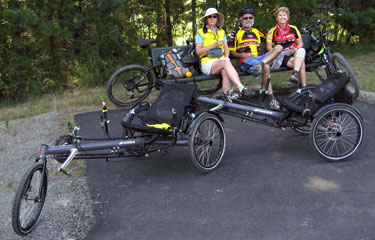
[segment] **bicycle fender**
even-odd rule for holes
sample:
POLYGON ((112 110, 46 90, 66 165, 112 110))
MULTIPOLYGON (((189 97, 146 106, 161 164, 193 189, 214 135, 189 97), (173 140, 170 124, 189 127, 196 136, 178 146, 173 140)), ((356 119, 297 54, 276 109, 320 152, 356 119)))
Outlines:
POLYGON ((129 119, 132 114, 136 114, 134 113, 136 112, 140 109, 144 107, 148 106, 148 109, 151 105, 151 104, 147 102, 143 102, 138 104, 137 105, 130 109, 129 110, 125 115, 123 119, 123 121, 128 122, 129 119))
POLYGON ((200 119, 207 115, 211 114, 214 115, 219 118, 221 122, 224 122, 224 119, 218 114, 217 113, 204 111, 205 112, 202 112, 198 113, 198 114, 194 119, 192 123, 189 127, 187 132, 189 136, 193 134, 193 130, 197 124, 199 120, 200 119))
POLYGON ((343 103, 332 103, 334 104, 329 104, 325 105, 322 107, 312 115, 314 116, 312 117, 316 118, 320 113, 324 111, 330 107, 334 106, 339 107, 348 107, 353 110, 360 116, 361 120, 364 120, 363 116, 356 108, 349 104, 343 103))
POLYGON ((301 88, 300 91, 294 91, 294 92, 290 94, 289 99, 292 99, 303 92, 308 91, 308 90, 312 91, 317 87, 315 86, 308 86, 301 88))

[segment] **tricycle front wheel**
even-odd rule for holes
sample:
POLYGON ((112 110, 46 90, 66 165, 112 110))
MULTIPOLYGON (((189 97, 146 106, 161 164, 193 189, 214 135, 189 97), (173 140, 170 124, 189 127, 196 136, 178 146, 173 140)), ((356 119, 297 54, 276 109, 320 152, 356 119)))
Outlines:
POLYGON ((38 163, 28 169, 20 183, 14 200, 12 212, 12 223, 14 231, 19 235, 26 235, 30 233, 35 227, 38 221, 44 205, 47 193, 48 180, 48 176, 47 169, 43 172, 43 163, 38 163))
POLYGON ((211 172, 217 168, 221 162, 224 155, 226 144, 226 138, 223 126, 220 119, 216 116, 211 114, 207 114, 196 120, 198 121, 194 126, 192 133, 189 139, 189 150, 192 161, 195 167, 202 172, 205 173, 211 172))
MULTIPOLYGON (((63 135, 56 141, 55 146, 67 145, 71 145, 73 142, 73 136, 71 135, 63 135)), ((68 154, 54 154, 53 156, 55 160, 56 160, 61 163, 64 163, 67 158, 70 155, 68 154)))
POLYGON ((349 105, 347 106, 331 106, 321 112, 313 121, 310 131, 310 141, 314 149, 322 156, 329 160, 342 160, 349 157, 354 154, 361 144, 363 137, 363 126, 361 117, 355 109, 349 105))

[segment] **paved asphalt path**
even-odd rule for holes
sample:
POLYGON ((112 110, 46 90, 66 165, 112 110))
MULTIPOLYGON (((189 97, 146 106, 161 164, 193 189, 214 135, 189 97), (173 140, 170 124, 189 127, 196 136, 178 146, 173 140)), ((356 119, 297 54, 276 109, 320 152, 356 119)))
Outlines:
MULTIPOLYGON (((285 131, 251 123, 242 124, 240 120, 230 117, 225 117, 225 129, 227 136, 227 146, 222 165, 211 174, 202 174, 195 169, 190 160, 187 147, 175 147, 166 155, 157 153, 134 161, 120 161, 107 163, 103 160, 87 160, 87 176, 91 196, 95 202, 94 209, 96 220, 86 239, 163 239, 284 239, 288 240, 315 239, 324 240, 341 239, 375 239, 375 158, 374 135, 375 105, 359 102, 353 104, 363 113, 365 131, 364 140, 356 155, 348 161, 338 162, 327 162, 316 153, 310 145, 308 136, 301 136, 289 129, 285 131)), ((102 134, 99 123, 99 111, 75 115, 75 122, 81 126, 81 134, 86 137, 98 137, 102 134)), ((121 133, 120 120, 125 114, 125 110, 109 111, 112 132, 121 133)))

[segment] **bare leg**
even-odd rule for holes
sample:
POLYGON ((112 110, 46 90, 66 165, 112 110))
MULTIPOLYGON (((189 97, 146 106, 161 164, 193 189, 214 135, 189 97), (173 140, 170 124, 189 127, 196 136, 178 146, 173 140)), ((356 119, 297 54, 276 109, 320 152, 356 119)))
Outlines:
POLYGON ((294 59, 294 65, 293 70, 297 71, 301 71, 300 70, 302 66, 303 61, 304 63, 304 59, 302 58, 297 57, 294 57, 290 59, 294 59))
POLYGON ((222 69, 221 71, 222 79, 222 89, 223 93, 228 93, 226 92, 232 88, 232 85, 229 79, 225 70, 226 69, 222 69))
POLYGON ((264 62, 262 63, 268 64, 266 63, 271 63, 272 61, 278 57, 283 50, 282 46, 280 45, 276 45, 262 61, 264 62))
POLYGON ((307 85, 306 78, 305 62, 306 61, 302 61, 302 64, 299 72, 299 76, 301 83, 300 81, 301 87, 305 87, 307 85))
MULTIPOLYGON (((270 66, 269 64, 265 64, 263 67, 262 80, 264 86, 266 86, 267 78, 267 74, 271 73, 270 72, 270 66)), ((271 80, 268 87, 268 94, 273 94, 272 85, 271 80)))
POLYGON ((239 86, 241 83, 237 72, 229 60, 225 59, 226 60, 219 60, 214 62, 211 69, 211 74, 214 75, 221 73, 221 70, 224 69, 231 83, 232 82, 235 86, 239 86))
POLYGON ((301 58, 291 57, 287 64, 288 67, 294 69, 292 70, 297 71, 299 72, 299 76, 300 82, 301 87, 305 87, 306 85, 306 75, 305 64, 304 59, 301 58), (300 67, 298 68, 295 66, 298 64, 300 64, 300 67), (301 60, 303 61, 300 61, 301 60))

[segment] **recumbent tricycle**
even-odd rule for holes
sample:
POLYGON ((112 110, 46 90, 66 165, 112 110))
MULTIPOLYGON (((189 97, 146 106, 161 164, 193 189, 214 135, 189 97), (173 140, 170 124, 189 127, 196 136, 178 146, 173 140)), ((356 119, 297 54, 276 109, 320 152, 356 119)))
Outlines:
MULTIPOLYGON (((107 138, 99 139, 85 139, 79 135, 79 128, 75 127, 71 134, 62 136, 55 146, 41 145, 40 154, 33 166, 28 169, 20 183, 16 193, 12 211, 12 223, 14 231, 20 235, 27 235, 35 228, 43 208, 47 193, 48 181, 47 158, 50 156, 62 163, 58 171, 68 174, 66 169, 73 159, 112 158, 135 157, 147 156, 153 152, 162 151, 173 146, 188 146, 193 165, 202 172, 207 173, 216 169, 222 161, 226 145, 226 138, 221 114, 226 114, 243 119, 280 128, 292 127, 302 133, 309 132, 312 146, 321 156, 331 160, 341 160, 352 156, 360 146, 363 138, 363 127, 361 114, 352 106, 351 94, 345 88, 349 81, 347 74, 338 73, 332 75, 325 82, 318 86, 304 88, 285 98, 279 98, 282 106, 280 111, 273 111, 264 106, 252 102, 247 99, 242 99, 236 94, 228 94, 219 99, 197 96, 196 84, 189 84, 177 83, 164 85, 159 96, 153 104, 141 103, 129 110, 122 120, 123 131, 122 136, 114 136, 110 134, 108 128, 107 108, 104 103, 100 122, 107 138), (98 154, 97 150, 103 150, 98 154)), ((266 90, 259 90, 259 99, 264 98, 266 90)))

